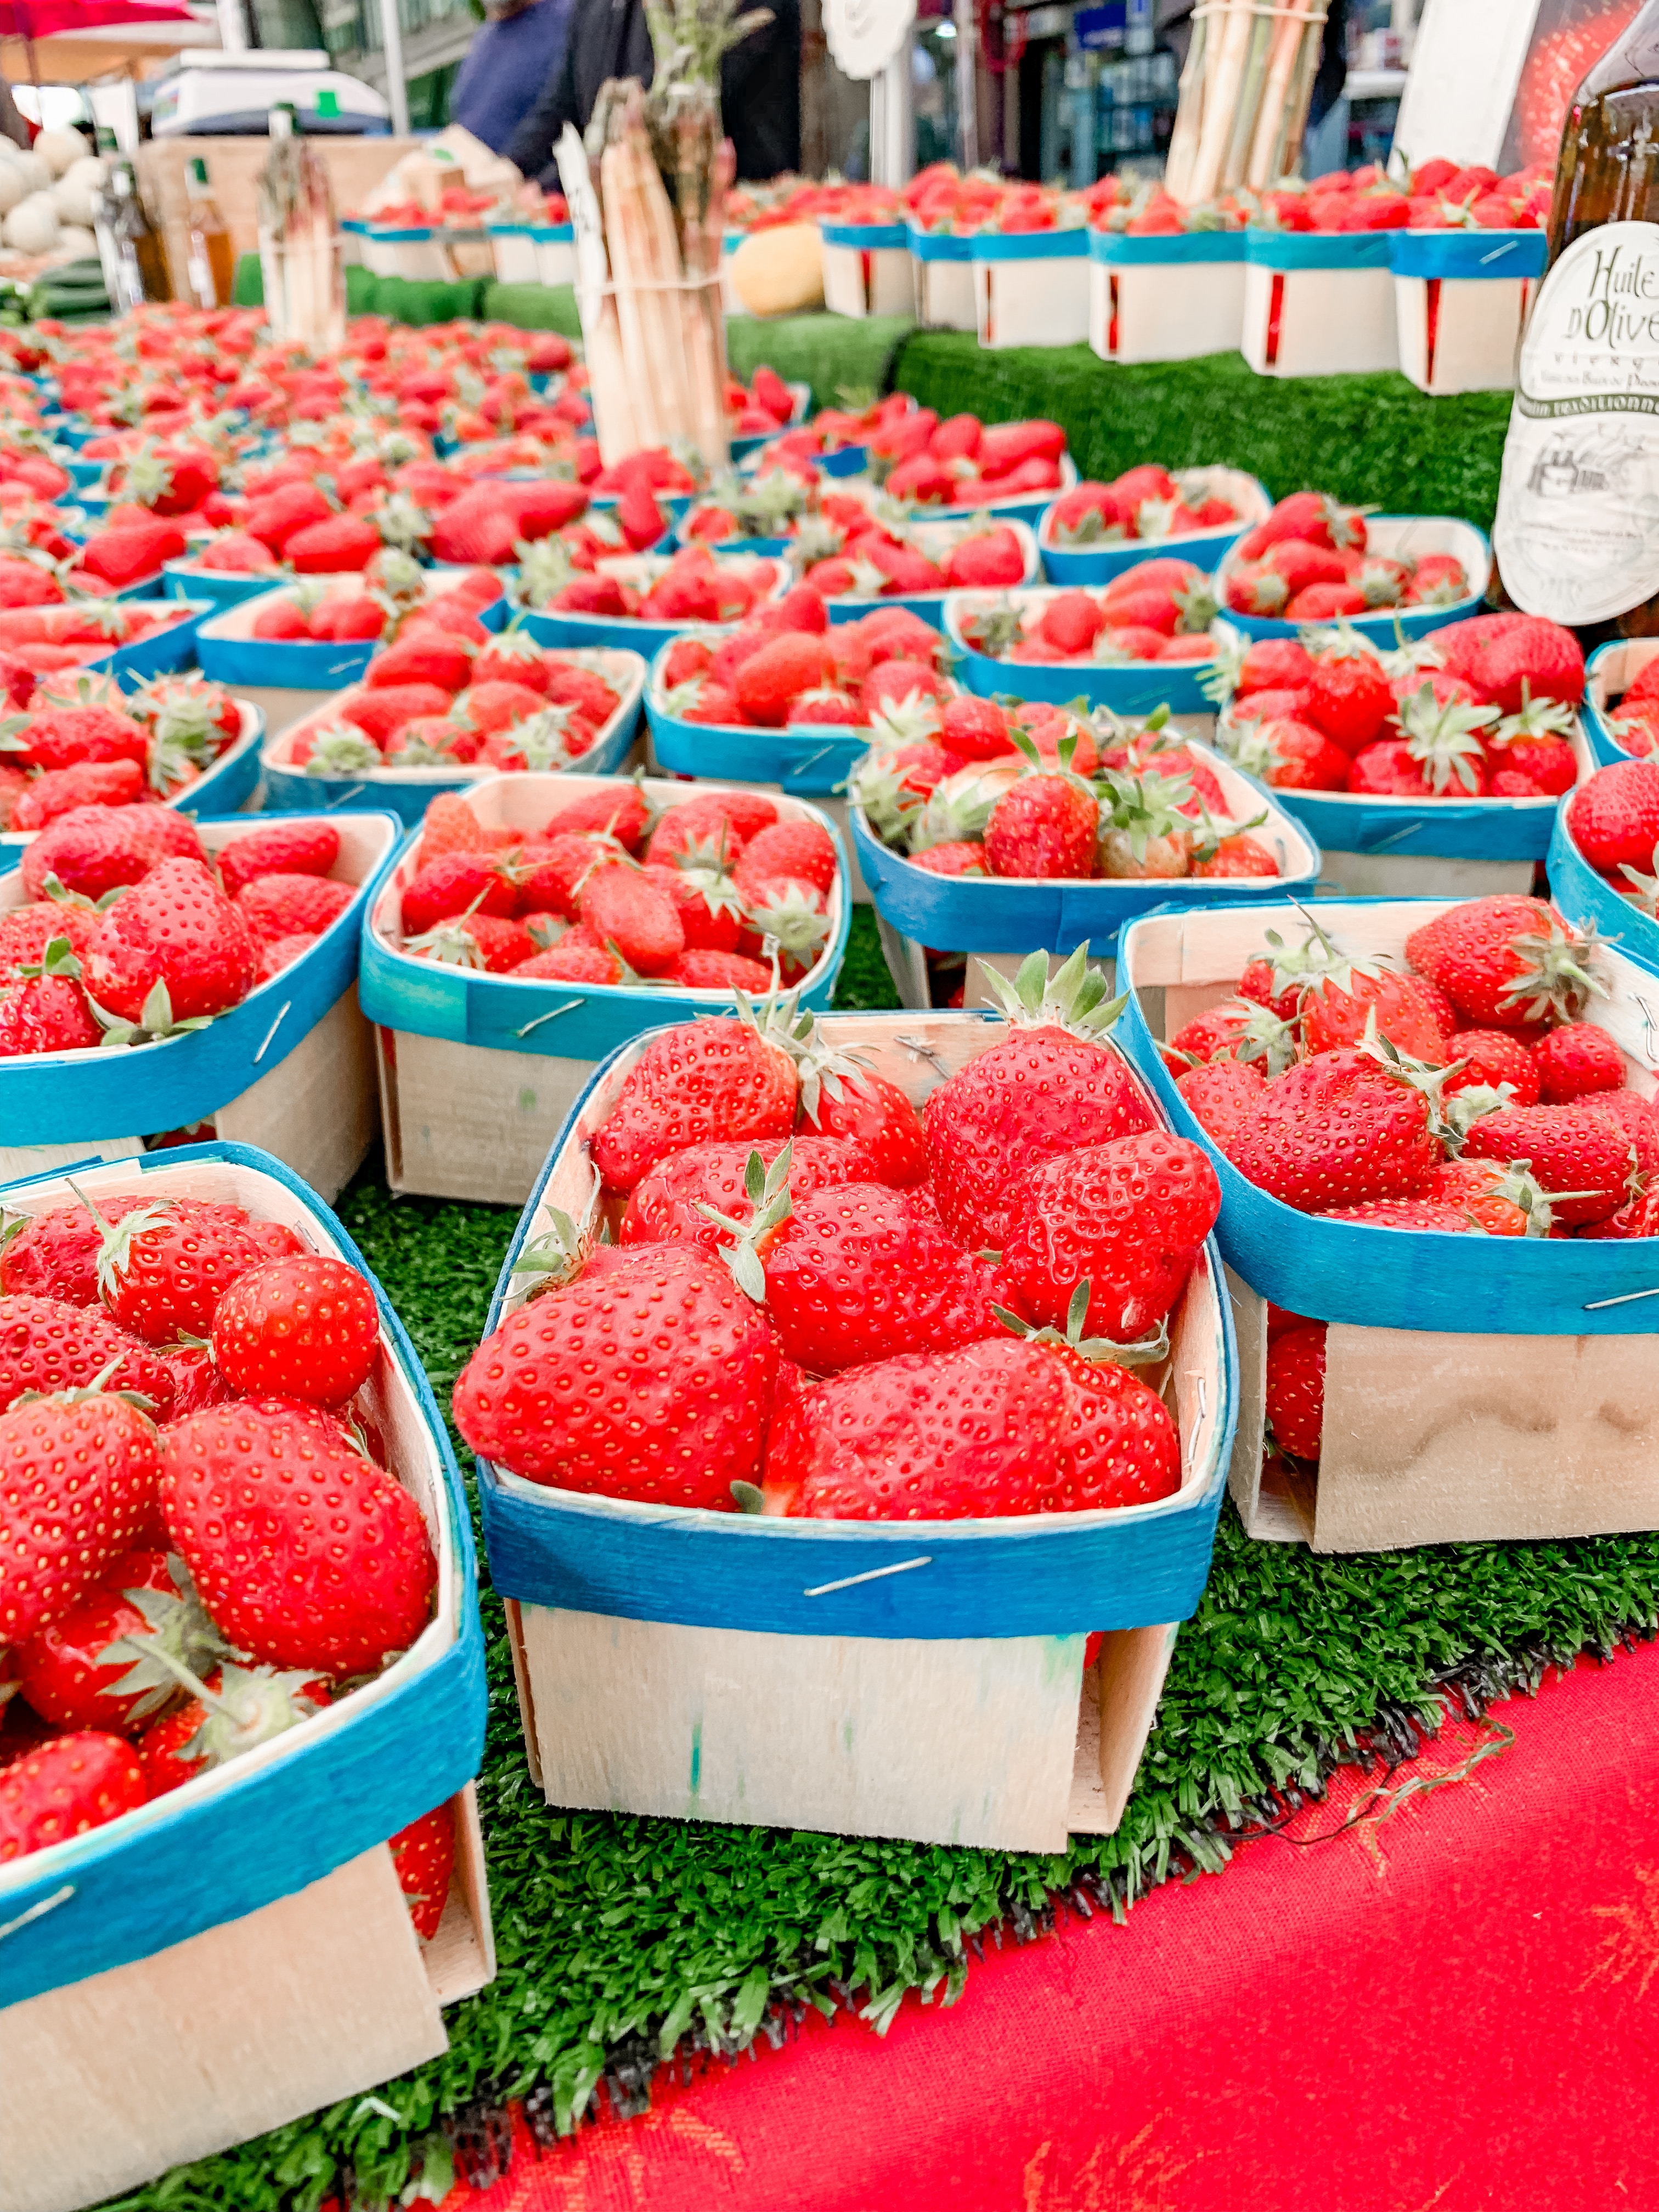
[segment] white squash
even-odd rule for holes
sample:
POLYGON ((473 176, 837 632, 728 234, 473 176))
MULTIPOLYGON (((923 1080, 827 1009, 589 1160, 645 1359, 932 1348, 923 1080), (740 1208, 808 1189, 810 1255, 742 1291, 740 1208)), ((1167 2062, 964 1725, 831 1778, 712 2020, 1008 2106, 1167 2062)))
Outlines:
POLYGON ((36 137, 32 150, 38 158, 44 161, 54 179, 62 175, 76 161, 86 156, 89 150, 87 140, 81 132, 71 127, 42 129, 36 137))
POLYGON ((67 258, 83 258, 96 257, 97 243, 94 231, 78 224, 70 223, 60 226, 56 251, 67 258))
POLYGON ((94 195, 102 183, 103 164, 97 156, 87 156, 75 161, 51 189, 53 204, 61 221, 88 227, 94 221, 94 195))
POLYGON ((26 253, 40 254, 50 251, 58 242, 59 229, 58 216, 48 191, 40 191, 32 192, 8 213, 0 231, 6 245, 26 253))
POLYGON ((0 217, 9 214, 27 196, 29 186, 19 163, 0 158, 0 217))

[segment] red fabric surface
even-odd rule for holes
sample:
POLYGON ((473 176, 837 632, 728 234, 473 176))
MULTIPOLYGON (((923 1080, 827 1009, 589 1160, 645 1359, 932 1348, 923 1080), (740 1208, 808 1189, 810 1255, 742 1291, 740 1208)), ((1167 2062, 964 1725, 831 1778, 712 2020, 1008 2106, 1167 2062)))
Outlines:
POLYGON ((1583 1666, 1471 1727, 1449 1727, 1376 1799, 1349 1780, 1285 1833, 1245 1846, 1224 1875, 1159 1889, 1116 1927, 1101 1919, 1023 1949, 989 1954, 948 2011, 906 2002, 884 2042, 855 2022, 810 2020, 796 2043, 658 2094, 648 2116, 592 2126, 538 2160, 522 2128, 514 2172, 489 2192, 453 2194, 444 2212, 714 2212, 725 2208, 807 2208, 816 2212, 1260 2212, 1292 2204, 1332 2212, 1595 2212, 1659 2203, 1659 1647, 1600 1667, 1583 1666), (1470 1765, 1471 1754, 1509 1730, 1514 1742, 1470 1765))

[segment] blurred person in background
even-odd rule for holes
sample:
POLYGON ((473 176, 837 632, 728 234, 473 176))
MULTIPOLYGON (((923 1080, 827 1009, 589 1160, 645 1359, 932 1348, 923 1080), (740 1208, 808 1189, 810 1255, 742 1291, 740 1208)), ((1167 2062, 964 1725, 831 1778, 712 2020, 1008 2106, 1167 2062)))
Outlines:
POLYGON ((547 82, 557 75, 563 61, 574 0, 485 0, 485 21, 469 47, 450 95, 450 117, 497 154, 504 154, 547 82))
MULTIPOLYGON (((561 189, 553 156, 565 124, 585 131, 601 86, 609 78, 636 77, 648 86, 654 73, 654 61, 643 0, 575 0, 562 55, 540 88, 540 95, 504 150, 526 177, 539 179, 550 191, 561 189)), ((801 35, 799 0, 769 0, 772 18, 724 56, 720 88, 725 130, 733 143, 738 179, 762 181, 798 168, 800 151, 799 78, 801 35)))

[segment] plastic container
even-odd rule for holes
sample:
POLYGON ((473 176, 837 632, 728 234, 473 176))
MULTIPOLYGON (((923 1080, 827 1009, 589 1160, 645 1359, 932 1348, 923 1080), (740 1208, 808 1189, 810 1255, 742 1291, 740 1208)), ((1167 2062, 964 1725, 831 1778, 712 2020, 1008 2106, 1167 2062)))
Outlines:
MULTIPOLYGON (((1173 1318, 1172 1405, 1182 1432, 1184 1482, 1173 1498, 1121 1511, 972 1521, 836 1523, 662 1509, 536 1486, 480 1462, 478 1480, 494 1583, 507 1598, 532 1775, 557 1804, 1020 1849, 1060 1850, 1069 1832, 1115 1827, 1148 1731, 1178 1621, 1196 1606, 1206 1576, 1233 1425, 1232 1336, 1215 1258, 1208 1247, 1173 1318), (1084 1642, 1090 1629, 1107 1631, 1099 1669, 1084 1673, 1084 1642)), ((870 1067, 917 1101, 1006 1032, 975 1015, 830 1016, 821 1025, 832 1042, 867 1049, 870 1067)), ((635 1040, 604 1062, 575 1105, 508 1252, 489 1326, 523 1297, 514 1267, 552 1207, 584 1212, 593 1184, 586 1137, 607 1115, 646 1040, 635 1040)))
POLYGON ((1241 349, 1248 364, 1260 374, 1292 376, 1375 372, 1399 366, 1389 232, 1311 234, 1251 228, 1246 231, 1243 325, 1241 349))
POLYGON ((854 319, 886 315, 913 316, 915 310, 915 276, 906 224, 897 222, 888 224, 819 223, 825 309, 854 319))
POLYGON ((1514 388, 1516 353, 1533 293, 1545 270, 1548 242, 1541 229, 1398 231, 1390 234, 1401 368, 1412 382, 1432 396, 1514 388))
MULTIPOLYGON (((691 624, 691 621, 662 621, 524 609, 524 626, 540 645, 562 650, 580 647, 599 647, 628 650, 648 659, 691 624)), ((596 574, 614 576, 631 588, 645 588, 667 567, 667 556, 640 554, 615 556, 596 563, 596 574)), ((722 556, 715 553, 720 565, 744 575, 752 573, 761 556, 751 555, 722 556)), ((773 599, 781 597, 791 586, 787 568, 778 563, 778 573, 763 596, 773 599)))
POLYGON ((1089 345, 1101 360, 1124 365, 1187 359, 1240 349, 1243 333, 1245 276, 1244 233, 1209 229, 1169 236, 1141 236, 1097 230, 1089 232, 1089 345))
MULTIPOLYGON (((356 1004, 359 939, 372 896, 391 866, 400 826, 385 813, 349 813, 337 817, 341 846, 332 879, 359 886, 359 894, 302 957, 205 1028, 137 1048, 95 1048, 0 1059, 0 1180, 33 1174, 87 1155, 118 1156, 134 1151, 138 1141, 211 1121, 222 1139, 260 1145, 329 1197, 343 1186, 360 1164, 378 1131, 371 1040, 356 1004)), ((265 817, 200 821, 198 834, 211 855, 267 826, 265 817)), ((0 875, 0 912, 28 903, 21 873, 0 875)))
POLYGON ((977 326, 971 234, 926 230, 912 222, 906 226, 909 249, 915 265, 917 319, 925 325, 963 331, 975 331, 977 326))
MULTIPOLYGON (((384 766, 349 777, 313 776, 295 761, 303 742, 318 725, 334 721, 357 686, 350 686, 288 726, 265 747, 260 757, 267 810, 280 812, 329 811, 355 805, 384 808, 408 827, 421 821, 432 799, 441 792, 467 792, 497 772, 491 765, 402 768, 384 766)), ((636 653, 599 649, 571 651, 568 657, 597 670, 618 692, 620 703, 579 765, 583 775, 608 775, 623 766, 638 726, 646 665, 636 653)))
MULTIPOLYGON (((1240 1341, 1240 1413, 1231 1483, 1247 1530, 1263 1538, 1308 1541, 1319 1551, 1364 1551, 1427 1543, 1574 1537, 1659 1527, 1659 1310, 1652 1240, 1509 1239, 1382 1229, 1303 1215, 1248 1182, 1186 1109, 1153 1045, 1229 994, 1270 927, 1291 944, 1307 933, 1303 913, 1286 902, 1150 916, 1128 926, 1120 942, 1118 981, 1130 999, 1121 1024, 1124 1042, 1179 1133, 1207 1146, 1223 1188, 1218 1231, 1240 1341), (1267 1301, 1328 1323, 1323 1440, 1316 1469, 1263 1456, 1267 1301)), ((1623 1047, 1630 1086, 1651 1097, 1659 1039, 1649 1018, 1656 980, 1620 950, 1604 947, 1596 957, 1608 994, 1596 997, 1592 1015, 1623 1047)), ((1443 899, 1321 901, 1319 924, 1354 957, 1402 964, 1407 936, 1456 902, 1443 899)))
POLYGON ((1065 548, 1054 542, 1054 517, 1057 500, 1045 510, 1036 531, 1043 577, 1053 584, 1093 588, 1103 585, 1139 562, 1157 557, 1177 557, 1206 568, 1218 565, 1241 535, 1271 512, 1272 497, 1260 480, 1245 472, 1222 466, 1207 466, 1179 472, 1184 480, 1195 480, 1197 499, 1211 496, 1228 498, 1241 517, 1237 523, 1151 538, 1065 548))
POLYGON ((1109 663, 1079 659, 1050 663, 1007 661, 981 652, 968 643, 961 628, 963 617, 1010 601, 1035 618, 1058 595, 1059 586, 1036 586, 1010 592, 962 592, 947 595, 943 628, 955 658, 954 674, 969 690, 988 698, 1010 694, 1062 705, 1081 699, 1091 708, 1104 707, 1119 714, 1139 716, 1166 705, 1173 714, 1209 715, 1214 709, 1200 680, 1214 667, 1214 659, 1109 663))
MULTIPOLYGON (((1367 549, 1382 555, 1418 558, 1431 553, 1452 553, 1462 562, 1470 585, 1465 596, 1447 605, 1390 608, 1342 617, 1346 623, 1386 650, 1401 640, 1419 637, 1479 612, 1491 574, 1492 550, 1488 538, 1472 524, 1450 517, 1370 514, 1366 516, 1367 549)), ((1228 605, 1224 586, 1237 560, 1231 550, 1218 563, 1213 590, 1226 620, 1252 640, 1273 636, 1294 636, 1307 624, 1237 612, 1228 605)))
MULTIPOLYGON (((405 1333, 377 1285, 381 1338, 374 1370, 357 1402, 386 1439, 389 1468, 421 1506, 439 1567, 434 1615, 416 1642, 384 1674, 271 1742, 104 1826, 0 1868, 0 1995, 8 2057, 0 2146, 10 2203, 27 2212, 92 2203, 374 2086, 447 2049, 442 2008, 487 1984, 495 1971, 487 1888, 471 1780, 482 1756, 487 1697, 468 1508, 441 1415, 405 1333), (416 1938, 385 1839, 447 1799, 457 1822, 457 1867, 442 1923, 428 1944, 416 1938), (239 2063, 256 2019, 258 2063, 239 2063)), ((94 1200, 137 1192, 244 1204, 253 1214, 284 1222, 311 1248, 369 1272, 336 1217, 278 1162, 246 1146, 198 1146, 76 1173, 94 1200)), ((46 1178, 6 1189, 12 1218, 73 1202, 64 1182, 46 1178)))
MULTIPOLYGON (((364 1014, 377 1028, 389 1182, 395 1191, 522 1205, 569 1109, 600 1059, 664 1021, 727 1011, 732 994, 517 980, 416 959, 396 948, 402 891, 416 871, 417 837, 410 836, 363 917, 361 992, 364 1014)), ((493 777, 468 793, 469 803, 487 828, 534 832, 562 805, 605 787, 599 776, 520 775, 493 777)), ((781 796, 779 817, 817 821, 835 840, 841 870, 828 908, 830 934, 822 957, 799 985, 801 1005, 817 1012, 829 1008, 846 947, 851 911, 845 849, 835 823, 817 808, 781 796)), ((714 787, 647 780, 641 788, 655 807, 673 806, 714 787)))
POLYGON ((1079 227, 1013 234, 984 230, 970 238, 978 342, 982 348, 1056 347, 1085 343, 1089 337, 1090 290, 1088 276, 1089 232, 1079 227))

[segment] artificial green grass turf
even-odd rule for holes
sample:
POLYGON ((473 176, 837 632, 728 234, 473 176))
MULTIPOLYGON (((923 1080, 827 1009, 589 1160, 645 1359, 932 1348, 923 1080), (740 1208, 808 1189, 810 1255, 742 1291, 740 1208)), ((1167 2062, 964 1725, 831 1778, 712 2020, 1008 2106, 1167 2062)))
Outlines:
MULTIPOLYGON (((525 1769, 499 1601, 483 1592, 493 1706, 480 1790, 501 1967, 493 1986, 448 2013, 451 2051, 431 2065, 121 2199, 125 2212, 306 2212, 349 2185, 354 2208, 395 2198, 427 2154, 435 2194, 448 2170, 436 2123, 503 2097, 539 2092, 549 2118, 566 2126, 605 2068, 637 2089, 640 2057, 687 2031, 702 2047, 731 2050, 781 2002, 831 2002, 831 1983, 857 1990, 872 2019, 884 2023, 907 1990, 950 1996, 970 1974, 968 1938, 1010 1915, 1029 1934, 1056 1895, 1133 1896, 1176 1870, 1224 1863, 1231 1830, 1271 1812, 1273 1790, 1315 1787, 1352 1744, 1382 1725, 1405 1750, 1401 1715, 1438 1723, 1437 1684, 1457 1671, 1484 1696, 1534 1680, 1543 1663, 1659 1624, 1659 1534, 1569 1544, 1459 1546, 1348 1560, 1249 1540, 1227 1508, 1204 1601, 1181 1635, 1138 1784, 1119 1833, 1048 1856, 551 1810, 540 1802, 525 1769)), ((514 1217, 510 1209, 391 1197, 369 1173, 343 1198, 340 1212, 403 1317, 442 1404, 478 1336, 514 1217)), ((894 1004, 868 909, 857 909, 840 1003, 894 1004)))

